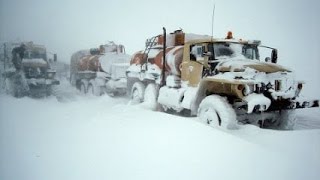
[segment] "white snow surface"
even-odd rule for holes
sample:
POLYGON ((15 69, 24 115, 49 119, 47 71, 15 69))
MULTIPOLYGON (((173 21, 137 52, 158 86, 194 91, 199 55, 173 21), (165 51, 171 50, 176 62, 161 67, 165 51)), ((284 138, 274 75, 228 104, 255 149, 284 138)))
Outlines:
POLYGON ((251 125, 240 126, 239 130, 227 130, 215 129, 200 122, 196 117, 188 118, 145 109, 138 105, 128 105, 129 100, 125 98, 113 98, 106 95, 99 97, 85 97, 74 91, 67 86, 67 82, 62 81, 61 87, 55 91, 63 91, 65 98, 60 97, 59 101, 54 97, 43 99, 22 98, 18 99, 5 95, 0 95, 0 179, 31 180, 55 179, 64 180, 99 179, 136 180, 151 179, 199 179, 203 180, 222 179, 280 179, 308 179, 315 180, 320 178, 320 126, 316 126, 312 129, 303 127, 311 122, 319 124, 320 108, 302 110, 298 117, 302 123, 296 128, 303 130, 285 131, 261 129, 251 125))

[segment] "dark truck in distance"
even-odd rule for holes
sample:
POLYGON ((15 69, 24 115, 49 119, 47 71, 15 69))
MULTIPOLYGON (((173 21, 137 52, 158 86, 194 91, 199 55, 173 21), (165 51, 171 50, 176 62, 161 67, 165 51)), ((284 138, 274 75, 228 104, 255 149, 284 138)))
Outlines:
MULTIPOLYGON (((34 44, 33 42, 28 42, 24 43, 5 43, 5 58, 4 62, 5 66, 3 75, 5 79, 5 88, 7 93, 12 95, 15 97, 31 96, 32 97, 41 97, 50 96, 52 93, 52 89, 54 85, 59 85, 59 81, 55 77, 56 71, 50 67, 45 46, 41 45, 34 44)), ((55 62, 57 57, 54 53, 54 60, 55 62)))

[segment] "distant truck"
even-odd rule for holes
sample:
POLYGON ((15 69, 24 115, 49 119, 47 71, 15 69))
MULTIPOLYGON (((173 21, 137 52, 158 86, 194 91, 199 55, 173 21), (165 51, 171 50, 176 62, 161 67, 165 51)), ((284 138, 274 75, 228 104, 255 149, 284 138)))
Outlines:
MULTIPOLYGON (((35 97, 41 97, 50 96, 52 93, 52 89, 54 85, 59 85, 59 81, 55 79, 55 75, 56 71, 52 69, 47 59, 47 54, 45 46, 36 44, 32 42, 26 42, 24 43, 5 43, 4 47, 5 55, 4 66, 4 71, 3 75, 5 79, 5 84, 6 92, 16 97, 30 96, 35 97)), ((54 58, 55 62, 57 57, 55 53, 54 58)))
POLYGON ((277 49, 261 45, 261 41, 248 41, 231 39, 218 39, 206 36, 185 33, 179 30, 167 35, 164 28, 164 33, 147 40, 145 49, 134 54, 127 71, 128 87, 133 102, 139 103, 144 102, 156 108, 161 108, 166 111, 198 116, 203 122, 217 127, 232 128, 238 123, 248 123, 255 124, 261 127, 268 127, 284 129, 291 129, 294 124, 293 110, 299 108, 319 107, 319 100, 299 100, 299 95, 304 83, 294 80, 292 71, 277 64, 277 49), (262 63, 259 51, 260 48, 269 49, 271 53, 262 63))
POLYGON ((106 93, 110 95, 122 95, 126 93, 127 81, 125 72, 129 65, 130 60, 130 56, 125 53, 125 47, 122 45, 118 45, 113 42, 109 42, 108 44, 102 45, 98 48, 93 48, 89 50, 82 50, 77 52, 73 54, 71 58, 70 69, 70 80, 71 84, 81 91, 84 94, 90 94, 98 96, 106 93))

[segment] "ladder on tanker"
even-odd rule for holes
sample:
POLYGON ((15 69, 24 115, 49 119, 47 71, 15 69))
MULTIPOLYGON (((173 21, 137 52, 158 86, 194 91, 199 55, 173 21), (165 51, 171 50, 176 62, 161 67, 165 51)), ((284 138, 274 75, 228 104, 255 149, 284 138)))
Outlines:
POLYGON ((156 45, 156 41, 157 39, 160 35, 158 35, 146 40, 146 44, 145 49, 143 53, 143 62, 146 62, 142 64, 141 63, 141 69, 144 71, 148 69, 147 63, 148 61, 148 55, 152 47, 156 45), (142 67, 145 63, 145 69, 143 68, 142 67))

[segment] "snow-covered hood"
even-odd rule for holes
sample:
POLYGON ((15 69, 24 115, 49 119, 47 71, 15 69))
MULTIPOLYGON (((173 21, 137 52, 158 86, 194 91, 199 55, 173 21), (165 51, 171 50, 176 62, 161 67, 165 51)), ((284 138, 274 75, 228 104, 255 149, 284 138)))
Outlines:
POLYGON ((217 70, 221 72, 236 72, 243 71, 247 68, 250 68, 255 70, 259 72, 271 73, 280 72, 291 72, 290 70, 279 65, 278 64, 263 62, 256 60, 249 60, 233 59, 231 60, 222 60, 217 66, 217 70))
POLYGON ((36 67, 34 68, 41 67, 48 67, 48 63, 43 59, 39 58, 33 58, 31 59, 22 59, 22 65, 25 67, 36 67))
POLYGON ((265 70, 264 68, 263 71, 259 71, 255 68, 250 67, 260 67, 258 62, 256 66, 249 64, 245 64, 244 67, 247 67, 242 71, 235 70, 242 67, 240 66, 233 70, 235 71, 229 71, 221 72, 215 75, 207 78, 212 80, 234 84, 245 84, 246 94, 249 94, 256 90, 263 91, 268 91, 275 100, 280 96, 286 99, 295 97, 296 95, 297 82, 295 80, 295 76, 293 72, 288 71, 284 71, 280 68, 276 66, 271 66, 272 68, 265 70))

